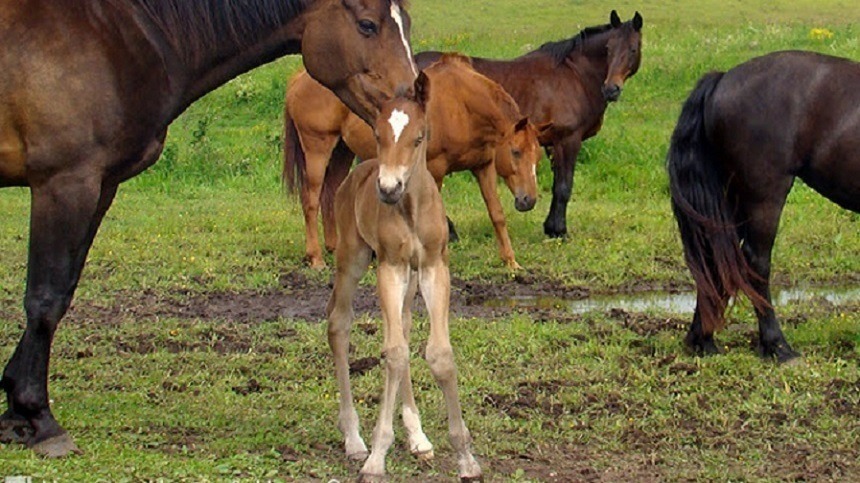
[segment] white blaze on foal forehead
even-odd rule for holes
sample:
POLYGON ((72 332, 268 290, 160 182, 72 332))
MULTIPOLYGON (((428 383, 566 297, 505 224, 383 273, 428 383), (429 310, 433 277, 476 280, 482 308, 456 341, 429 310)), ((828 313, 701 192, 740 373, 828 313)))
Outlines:
POLYGON ((392 1, 390 8, 391 16, 397 25, 399 30, 399 33, 412 69, 416 77, 418 74, 417 67, 414 62, 410 46, 406 38, 400 6, 392 1))
POLYGON ((394 136, 394 142, 397 143, 403 131, 410 121, 408 114, 398 109, 394 109, 391 114, 388 120, 393 132, 394 136))

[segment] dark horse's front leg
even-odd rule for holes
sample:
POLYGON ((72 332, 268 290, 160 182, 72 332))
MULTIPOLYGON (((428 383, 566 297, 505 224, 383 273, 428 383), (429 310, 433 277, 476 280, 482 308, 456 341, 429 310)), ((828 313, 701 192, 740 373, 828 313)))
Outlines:
POLYGON ((553 187, 553 195, 549 212, 544 224, 544 231, 547 236, 554 238, 560 238, 567 236, 566 217, 567 205, 570 199, 573 188, 574 173, 577 157, 581 147, 581 140, 577 137, 569 137, 564 140, 553 145, 552 149, 553 187))
POLYGON ((32 447, 38 454, 55 457, 80 451, 71 438, 55 419, 50 409, 47 384, 51 345, 57 325, 69 306, 88 252, 98 227, 116 192, 117 184, 103 185, 100 179, 84 178, 77 173, 60 173, 40 185, 32 187, 31 223, 25 308, 27 317, 26 329, 4 371, 0 385, 6 392, 8 409, 0 418, 0 437, 3 441, 24 443, 32 447))

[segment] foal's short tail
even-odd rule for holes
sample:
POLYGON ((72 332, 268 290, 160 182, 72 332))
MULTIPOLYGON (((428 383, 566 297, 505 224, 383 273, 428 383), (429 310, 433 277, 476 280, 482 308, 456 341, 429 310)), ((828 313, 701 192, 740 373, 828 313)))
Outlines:
POLYGON ((306 173, 306 160, 295 124, 290 115, 287 107, 285 104, 284 115, 284 139, 283 143, 284 157, 282 177, 285 186, 289 192, 294 193, 300 189, 306 173))
POLYGON ((745 291, 757 308, 768 307, 767 301, 755 291, 749 282, 758 276, 752 271, 743 255, 734 211, 726 198, 727 175, 721 168, 718 152, 708 139, 704 124, 704 111, 724 73, 714 72, 702 77, 684 105, 672 137, 667 160, 672 206, 682 239, 686 262, 696 283, 699 294, 698 305, 704 334, 711 334, 722 325, 726 301, 740 291, 745 291))

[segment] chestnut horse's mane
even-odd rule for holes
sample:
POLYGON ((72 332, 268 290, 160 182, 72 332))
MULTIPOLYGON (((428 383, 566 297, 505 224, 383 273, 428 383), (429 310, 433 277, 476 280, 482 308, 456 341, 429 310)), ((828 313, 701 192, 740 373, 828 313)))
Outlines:
POLYGON ((611 23, 606 25, 587 27, 571 38, 564 40, 544 43, 536 52, 546 53, 553 57, 558 65, 562 64, 569 55, 577 48, 584 45, 586 41, 591 37, 608 31, 612 29, 611 23))
POLYGON ((475 70, 473 66, 472 58, 462 54, 449 52, 443 54, 437 62, 453 65, 460 64, 468 69, 475 76, 488 87, 491 92, 496 105, 502 110, 502 115, 509 119, 513 119, 515 123, 521 116, 519 107, 511 96, 497 83, 475 70))

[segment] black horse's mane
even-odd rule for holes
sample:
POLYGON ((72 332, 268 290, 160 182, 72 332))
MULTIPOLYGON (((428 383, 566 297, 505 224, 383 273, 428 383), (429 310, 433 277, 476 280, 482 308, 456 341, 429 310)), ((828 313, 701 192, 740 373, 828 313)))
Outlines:
POLYGON ((583 45, 589 37, 606 32, 612 29, 611 23, 606 25, 587 27, 574 36, 568 39, 559 41, 548 42, 542 45, 536 52, 547 54, 554 58, 557 64, 562 64, 573 50, 583 45))

